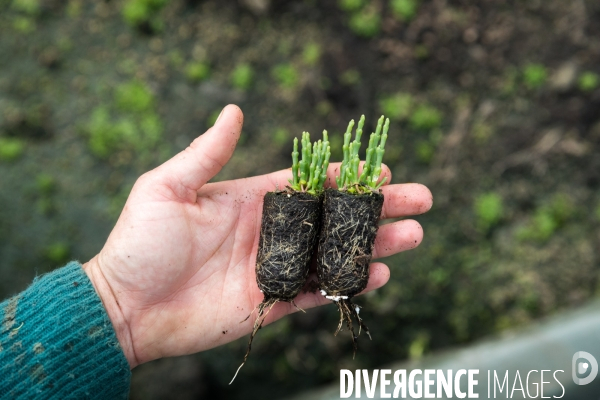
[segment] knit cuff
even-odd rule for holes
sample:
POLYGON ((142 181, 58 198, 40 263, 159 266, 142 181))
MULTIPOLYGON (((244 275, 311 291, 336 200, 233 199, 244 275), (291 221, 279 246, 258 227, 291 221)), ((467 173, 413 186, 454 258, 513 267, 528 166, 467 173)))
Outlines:
POLYGON ((36 278, 26 290, 0 304, 0 398, 91 399, 114 399, 127 398, 131 375, 129 365, 120 346, 111 322, 101 301, 87 275, 78 262, 72 262, 64 267, 36 278))

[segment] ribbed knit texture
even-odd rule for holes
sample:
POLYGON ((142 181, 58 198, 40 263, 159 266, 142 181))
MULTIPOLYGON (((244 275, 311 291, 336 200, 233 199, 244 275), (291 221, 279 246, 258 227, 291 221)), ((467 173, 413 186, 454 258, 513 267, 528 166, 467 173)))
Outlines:
POLYGON ((78 262, 72 262, 64 267, 36 278, 26 290, 0 304, 0 399, 119 399, 128 397, 131 373, 128 364, 104 307, 94 288, 78 262))

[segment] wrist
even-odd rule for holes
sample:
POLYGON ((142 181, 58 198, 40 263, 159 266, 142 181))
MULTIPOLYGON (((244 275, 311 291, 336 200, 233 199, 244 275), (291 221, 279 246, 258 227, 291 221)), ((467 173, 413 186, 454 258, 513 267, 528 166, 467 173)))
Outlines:
POLYGON ((106 279, 98 261, 98 256, 96 256, 82 266, 101 300, 115 331, 118 340, 131 369, 139 364, 135 355, 131 333, 128 323, 123 313, 118 300, 110 285, 106 279))

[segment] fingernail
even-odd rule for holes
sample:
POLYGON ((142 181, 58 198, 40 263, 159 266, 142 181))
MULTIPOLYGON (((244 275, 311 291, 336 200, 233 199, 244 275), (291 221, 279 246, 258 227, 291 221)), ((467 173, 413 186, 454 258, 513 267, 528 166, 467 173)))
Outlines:
POLYGON ((223 108, 221 112, 215 122, 214 125, 216 125, 223 114, 225 108, 223 108))

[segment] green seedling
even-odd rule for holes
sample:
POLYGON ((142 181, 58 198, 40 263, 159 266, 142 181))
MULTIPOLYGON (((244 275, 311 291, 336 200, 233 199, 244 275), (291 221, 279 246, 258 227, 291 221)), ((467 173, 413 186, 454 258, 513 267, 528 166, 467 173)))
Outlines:
POLYGON ((543 242, 549 239, 574 213, 574 207, 570 199, 565 194, 556 194, 550 202, 536 209, 532 218, 528 225, 520 229, 517 233, 517 237, 522 240, 531 240, 543 242))
POLYGON ((231 82, 234 88, 245 91, 249 89, 252 85, 254 77, 254 71, 250 64, 243 63, 236 66, 231 75, 231 82))
POLYGON ((6 137, 0 137, 0 161, 4 161, 8 162, 13 161, 17 159, 24 153, 26 145, 24 141, 20 139, 16 138, 6 137))
POLYGON ((502 199, 497 193, 492 192, 477 196, 474 203, 474 211, 477 218, 477 222, 478 228, 485 232, 500 222, 503 216, 504 210, 502 199))
POLYGON ((591 92, 595 90, 599 86, 600 82, 600 76, 594 72, 586 71, 579 76, 578 81, 578 88, 582 91, 587 92, 591 92))
POLYGON ((35 23, 33 19, 28 17, 19 16, 14 18, 13 23, 13 28, 17 31, 24 34, 29 33, 35 31, 35 23))
POLYGON ((380 179, 382 172, 382 162, 389 129, 389 119, 379 118, 376 129, 370 136, 362 171, 359 173, 359 153, 365 118, 363 114, 358 122, 353 141, 351 139, 354 120, 350 122, 344 135, 342 164, 340 168, 340 175, 336 177, 338 188, 326 190, 324 194, 321 229, 317 257, 317 276, 321 295, 335 303, 338 307, 340 318, 335 334, 339 333, 344 323, 351 335, 354 353, 358 350, 358 336, 354 328, 354 321, 358 322, 359 332, 363 331, 371 338, 368 327, 359 315, 360 307, 353 303, 352 298, 366 288, 369 277, 369 266, 385 195, 378 189, 386 182, 386 177, 380 179))
POLYGON ((359 71, 355 69, 351 69, 344 71, 340 76, 340 82, 345 85, 349 86, 353 86, 359 83, 361 79, 359 71))
POLYGON ((370 136, 362 172, 359 176, 359 152, 365 119, 364 114, 359 121, 355 133, 355 137, 354 141, 350 142, 354 125, 354 120, 351 120, 344 135, 344 143, 342 147, 343 153, 343 160, 340 169, 340 176, 336 178, 338 188, 344 188, 350 193, 357 191, 364 191, 363 187, 374 191, 380 188, 385 182, 387 178, 380 180, 382 160, 385 152, 385 145, 387 140, 389 127, 389 119, 386 119, 384 124, 384 115, 380 117, 375 131, 370 136))
POLYGON ((381 26, 381 17, 379 12, 376 7, 366 7, 361 10, 353 13, 349 19, 349 28, 358 36, 366 38, 371 38, 375 36, 380 32, 381 26))
POLYGON ((281 87, 289 89, 294 89, 298 85, 299 81, 299 75, 296 69, 293 65, 289 64, 279 64, 273 68, 272 73, 273 76, 277 81, 281 87))
POLYGON ((415 151, 417 157, 419 161, 425 164, 429 164, 432 160, 435 153, 435 148, 433 144, 426 140, 419 140, 416 144, 415 151))
POLYGON ((441 112, 434 107, 426 104, 422 104, 417 107, 412 114, 409 119, 410 126, 414 129, 420 131, 429 131, 433 129, 437 128, 441 125, 442 121, 442 116, 441 112))
POLYGON ((409 21, 414 18, 417 12, 419 4, 419 0, 390 0, 390 6, 395 17, 400 20, 405 22, 409 21))
POLYGON ((536 89, 542 87, 545 83, 547 79, 547 71, 545 67, 541 64, 529 64, 524 67, 523 73, 523 79, 526 86, 530 89, 536 89))
POLYGON ((289 136, 288 130, 282 127, 278 127, 275 131, 273 135, 273 141, 276 145, 281 146, 282 146, 287 143, 289 136))
POLYGON ((323 139, 312 144, 310 140, 310 134, 307 132, 302 132, 301 145, 302 152, 300 160, 298 157, 300 155, 298 151, 298 138, 294 139, 292 158, 292 179, 289 181, 292 188, 296 191, 303 191, 313 194, 318 194, 323 190, 323 186, 327 176, 327 170, 331 154, 331 150, 328 138, 328 134, 325 129, 323 132, 323 139))
POLYGON ((52 262, 58 264, 67 261, 70 252, 69 245, 64 242, 55 242, 50 245, 45 249, 44 254, 47 259, 52 262))
POLYGON ((40 0, 13 0, 11 4, 11 8, 16 11, 31 16, 35 16, 39 14, 41 10, 40 4, 40 0))
POLYGON ((349 12, 356 11, 360 10, 366 4, 366 0, 338 0, 338 6, 341 10, 349 12))
POLYGON ((46 173, 40 173, 36 178, 36 185, 39 192, 43 195, 47 196, 51 194, 55 191, 56 187, 56 180, 50 175, 46 173))
POLYGON ((157 16, 160 11, 168 2, 168 0, 126 0, 123 6, 122 14, 126 22, 131 26, 137 28, 145 24, 150 26, 154 30, 159 30, 162 23, 159 21, 157 16))
POLYGON ((207 64, 200 62, 192 62, 187 65, 185 69, 185 74, 188 80, 192 82, 199 82, 204 80, 209 77, 210 72, 210 68, 207 64))
POLYGON ((115 101, 118 108, 123 111, 138 112, 143 112, 152 109, 155 101, 154 96, 149 87, 144 83, 137 80, 132 81, 118 86, 115 93, 115 101))
POLYGON ((303 50, 302 57, 303 62, 308 65, 312 66, 316 65, 319 61, 321 54, 321 48, 318 43, 310 42, 305 45, 303 50))
POLYGON ((379 107, 383 114, 388 116, 391 120, 400 121, 407 119, 409 117, 414 105, 414 100, 411 94, 401 92, 391 96, 382 98, 379 103, 379 107))

